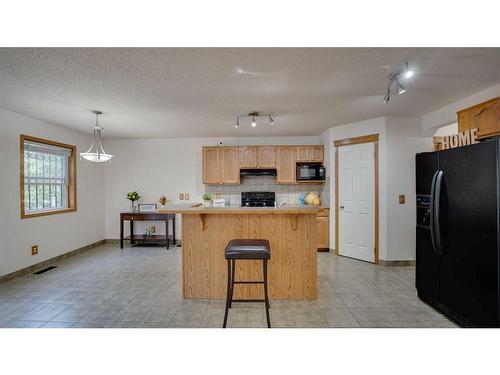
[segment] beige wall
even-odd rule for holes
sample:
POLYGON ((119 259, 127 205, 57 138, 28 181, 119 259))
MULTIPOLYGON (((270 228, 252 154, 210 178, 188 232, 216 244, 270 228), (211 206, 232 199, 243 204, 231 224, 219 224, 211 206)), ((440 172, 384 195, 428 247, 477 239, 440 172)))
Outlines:
POLYGON ((78 152, 89 147, 92 136, 49 123, 0 108, 0 169, 1 173, 0 186, 0 276, 104 239, 104 171, 106 166, 78 160, 77 174, 78 206, 77 212, 20 220, 19 169, 20 165, 19 154, 19 134, 25 134, 76 145, 78 152), (31 247, 34 243, 39 245, 39 255, 31 256, 31 247))

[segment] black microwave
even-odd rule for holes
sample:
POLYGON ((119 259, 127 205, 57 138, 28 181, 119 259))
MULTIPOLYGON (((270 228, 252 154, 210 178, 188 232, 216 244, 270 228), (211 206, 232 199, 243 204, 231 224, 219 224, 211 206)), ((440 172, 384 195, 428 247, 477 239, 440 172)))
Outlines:
POLYGON ((320 163, 297 163, 296 172, 296 181, 321 180, 325 180, 325 170, 324 166, 320 163))

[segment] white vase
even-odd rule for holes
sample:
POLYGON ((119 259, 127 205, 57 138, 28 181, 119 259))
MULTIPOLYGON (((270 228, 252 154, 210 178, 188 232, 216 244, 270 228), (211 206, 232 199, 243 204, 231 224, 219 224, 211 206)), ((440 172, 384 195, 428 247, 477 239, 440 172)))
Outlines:
POLYGON ((207 208, 210 207, 211 201, 209 200, 203 200, 203 207, 207 208))

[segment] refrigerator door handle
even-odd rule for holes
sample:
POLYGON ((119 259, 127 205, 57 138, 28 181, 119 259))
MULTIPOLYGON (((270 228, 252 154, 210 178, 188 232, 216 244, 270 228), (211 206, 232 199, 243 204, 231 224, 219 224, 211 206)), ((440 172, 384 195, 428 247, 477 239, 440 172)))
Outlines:
POLYGON ((435 240, 436 246, 438 254, 442 255, 443 251, 441 238, 440 221, 440 200, 441 194, 442 184, 444 173, 441 169, 437 173, 435 186, 434 197, 434 218, 435 240))
POLYGON ((435 204, 435 193, 436 181, 439 171, 438 169, 433 176, 431 184, 430 205, 430 230, 432 247, 437 254, 439 254, 436 243, 435 234, 435 214, 434 216, 435 210, 434 206, 435 204))

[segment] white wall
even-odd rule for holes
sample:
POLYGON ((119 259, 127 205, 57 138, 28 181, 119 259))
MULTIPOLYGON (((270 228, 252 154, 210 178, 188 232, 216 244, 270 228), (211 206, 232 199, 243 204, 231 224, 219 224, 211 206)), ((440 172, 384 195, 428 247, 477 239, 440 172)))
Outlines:
POLYGON ((91 139, 90 134, 86 134, 48 123, 7 110, 0 109, 0 172, 2 177, 0 181, 0 275, 4 275, 39 262, 104 239, 104 174, 105 166, 78 160, 77 177, 78 206, 76 212, 20 220, 19 172, 20 163, 19 156, 19 134, 25 134, 76 145, 78 152, 89 147, 91 139), (34 243, 39 245, 39 255, 31 256, 31 247, 34 243))
POLYGON ((436 128, 437 128, 457 122, 457 117, 456 112, 480 103, 487 100, 500 96, 500 84, 496 84, 496 85, 460 100, 427 114, 422 117, 422 134, 426 136, 432 136, 436 128))
MULTIPOLYGON (((211 145, 218 145, 220 141, 225 145, 295 144, 320 144, 320 136, 311 137, 269 137, 265 138, 253 137, 231 138, 177 138, 145 139, 123 139, 107 140, 105 150, 115 155, 112 163, 106 170, 106 189, 105 193, 106 215, 106 238, 111 239, 119 238, 119 213, 128 210, 130 204, 125 197, 127 192, 137 190, 142 198, 138 203, 156 203, 161 195, 166 195, 168 199, 175 203, 186 203, 178 200, 178 193, 190 193, 190 202, 201 202, 201 196, 204 192, 204 186, 202 182, 202 146, 211 145)), ((177 237, 181 239, 180 220, 177 220, 176 231, 177 237)), ((157 233, 164 233, 164 226, 159 224, 157 233)), ((145 226, 137 224, 137 231, 141 232, 145 226)))
POLYGON ((415 153, 432 151, 432 137, 422 137, 420 129, 421 121, 420 117, 386 117, 386 187, 387 195, 386 199, 387 235, 387 248, 386 252, 387 260, 415 260, 416 195, 415 188, 415 153), (406 204, 399 204, 399 194, 406 195, 406 204))
POLYGON ((333 142, 337 140, 373 134, 379 134, 379 257, 383 260, 415 260, 415 178, 414 157, 417 152, 432 151, 432 138, 421 136, 421 123, 419 117, 389 117, 375 119, 333 127, 321 135, 322 140, 327 138, 330 145, 329 161, 330 177, 330 203, 332 207, 330 217, 330 247, 335 247, 335 188, 334 151, 333 142), (407 196, 407 204, 399 205, 398 198, 401 193, 407 196))
POLYGON ((458 124, 456 121, 455 123, 438 128, 437 129, 433 135, 434 137, 444 136, 456 134, 458 133, 458 124))
MULTIPOLYGON (((330 203, 331 207, 330 214, 330 248, 335 247, 335 186, 335 159, 334 155, 335 149, 333 146, 334 141, 344 139, 361 136, 375 134, 379 134, 379 254, 381 259, 387 259, 386 252, 386 180, 385 176, 386 172, 386 150, 385 146, 386 138, 385 134, 386 130, 385 125, 386 121, 384 117, 333 127, 328 130, 328 136, 330 147, 329 159, 330 181, 330 203)), ((326 137, 322 135, 323 140, 326 137)))

